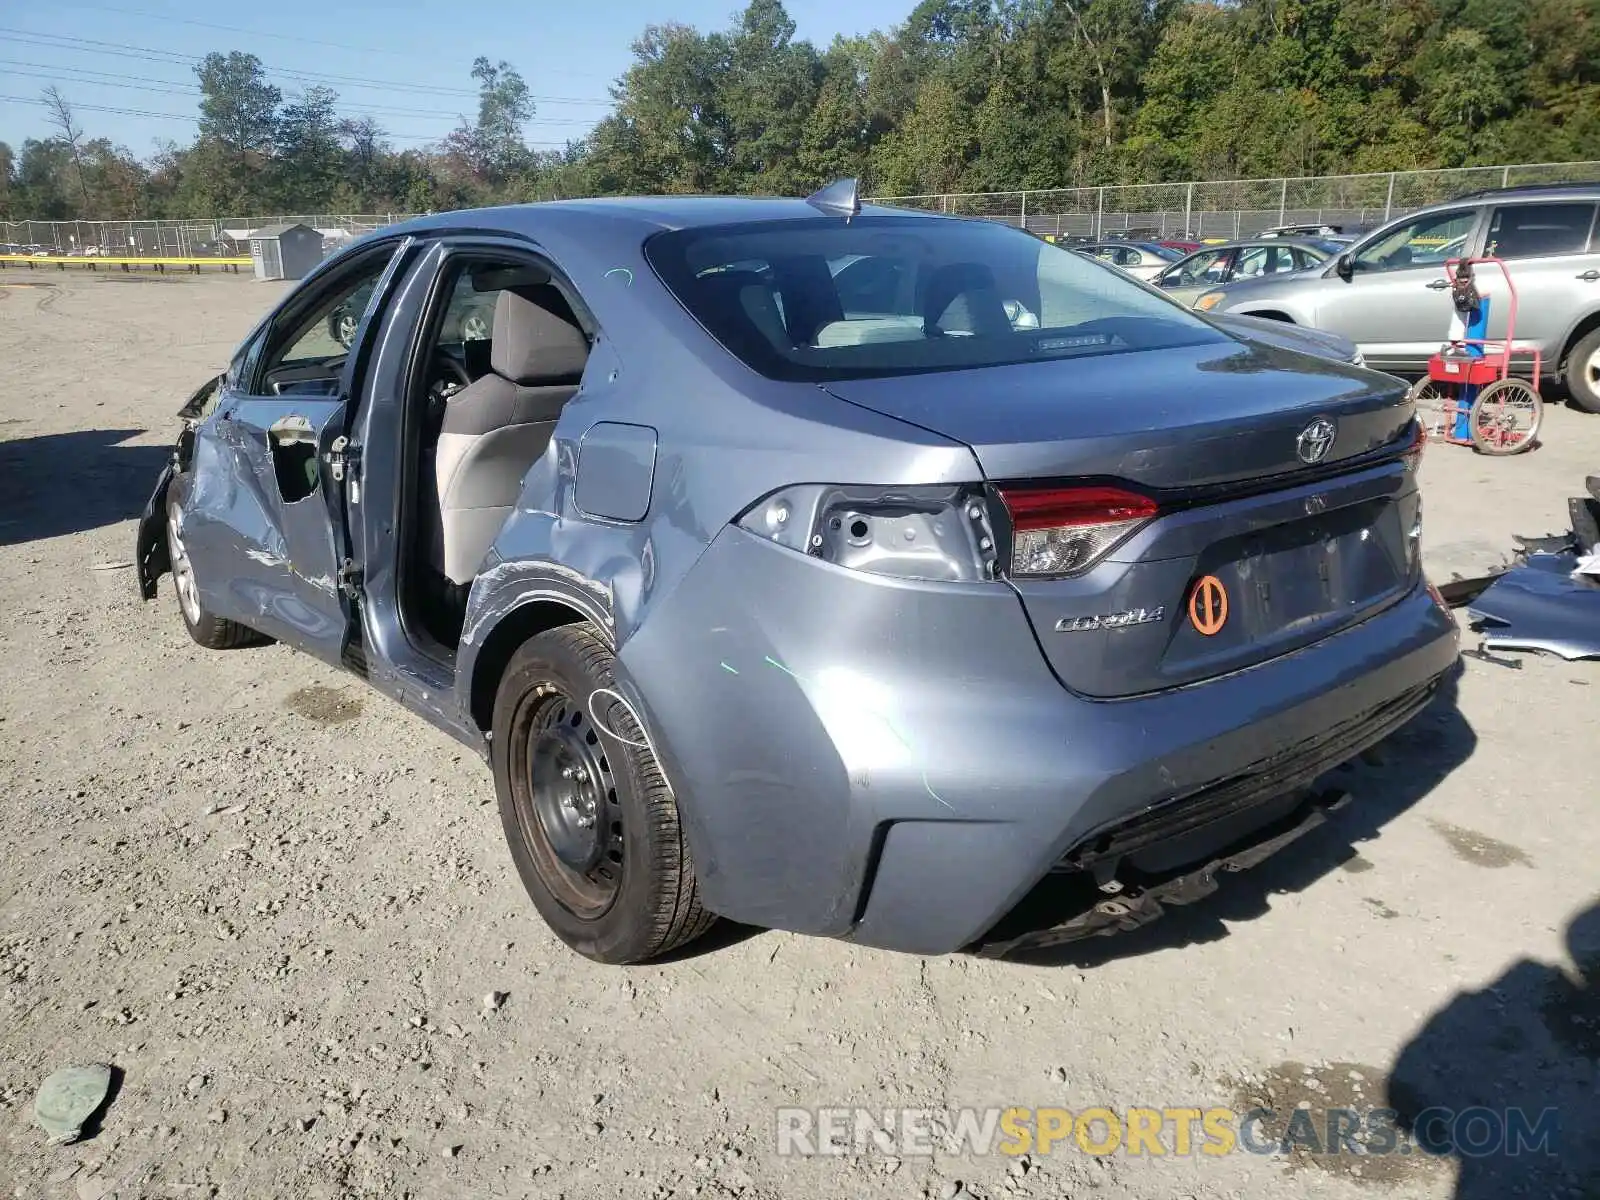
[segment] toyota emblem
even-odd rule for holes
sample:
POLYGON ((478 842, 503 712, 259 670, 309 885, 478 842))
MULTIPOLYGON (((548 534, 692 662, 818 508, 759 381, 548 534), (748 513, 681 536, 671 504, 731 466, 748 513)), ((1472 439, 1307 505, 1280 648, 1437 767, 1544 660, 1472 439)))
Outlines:
POLYGON ((1334 422, 1326 417, 1319 417, 1304 428, 1297 438, 1296 447, 1298 457, 1307 465, 1314 465, 1324 460, 1334 443, 1337 431, 1334 422))

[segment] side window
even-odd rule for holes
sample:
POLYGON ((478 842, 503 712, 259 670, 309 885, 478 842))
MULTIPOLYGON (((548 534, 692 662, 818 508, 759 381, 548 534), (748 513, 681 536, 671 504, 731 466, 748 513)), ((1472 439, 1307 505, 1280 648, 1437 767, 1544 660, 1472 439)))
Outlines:
POLYGON ((1404 223, 1366 246, 1353 257, 1356 270, 1365 273, 1441 265, 1447 258, 1460 256, 1464 252, 1466 240, 1476 222, 1477 210, 1471 208, 1435 213, 1404 223))
POLYGON ((1217 249, 1198 253, 1174 269, 1169 273, 1185 284, 1220 283, 1225 278, 1227 265, 1231 252, 1226 250, 1217 249))
POLYGON ((1274 253, 1274 248, 1264 246, 1250 247, 1241 253, 1234 275, 1237 279, 1248 279, 1267 273, 1269 256, 1274 253))
POLYGON ((468 342, 488 343, 492 337, 494 310, 498 289, 480 291, 475 288, 473 273, 463 270, 459 274, 453 287, 440 333, 440 343, 460 344, 464 348, 468 342))
POLYGON ((332 281, 305 306, 297 307, 281 324, 273 326, 269 333, 256 387, 265 394, 301 394, 330 395, 337 389, 349 349, 392 254, 376 254, 351 273, 332 281))
POLYGON ((1595 215, 1595 205, 1591 203, 1551 203, 1507 206, 1494 210, 1484 252, 1488 256, 1512 259, 1580 253, 1586 249, 1595 215))
POLYGON ((1265 273, 1272 274, 1292 271, 1297 268, 1294 255, 1290 248, 1281 246, 1271 248, 1265 273))
POLYGON ((225 385, 231 390, 242 390, 254 375, 254 368, 260 356, 260 350, 267 336, 267 328, 263 326, 241 345, 230 362, 224 377, 225 385))

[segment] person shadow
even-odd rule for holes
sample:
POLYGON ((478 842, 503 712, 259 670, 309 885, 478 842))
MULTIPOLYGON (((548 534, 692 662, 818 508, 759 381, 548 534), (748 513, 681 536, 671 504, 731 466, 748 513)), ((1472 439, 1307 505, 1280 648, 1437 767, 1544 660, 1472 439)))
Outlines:
POLYGON ((0 442, 0 545, 14 545, 86 531, 139 516, 171 452, 171 445, 127 445, 128 440, 147 432, 139 429, 90 429, 0 442))
POLYGON ((1229 936, 1228 923, 1256 919, 1270 911, 1272 895, 1301 892, 1338 868, 1355 874, 1372 868, 1359 853, 1358 845, 1377 838, 1388 823, 1420 801, 1472 755, 1478 738, 1457 705, 1462 664, 1457 660, 1424 710, 1369 751, 1317 779, 1317 788, 1349 791, 1352 801, 1256 866, 1237 873, 1219 872, 1216 891, 1188 904, 1169 903, 1160 917, 1137 928, 1050 946, 1048 928, 1085 905, 1080 891, 1073 888, 1070 876, 1049 877, 1003 922, 1005 936, 1026 939, 1002 955, 1006 960, 1025 965, 1087 969, 1143 954, 1216 941, 1229 936))
POLYGON ((1595 902, 1575 916, 1564 933, 1568 963, 1551 964, 1523 958, 1483 990, 1460 993, 1434 1013, 1398 1055, 1389 1074, 1388 1103, 1419 1149, 1454 1159, 1458 1172, 1455 1200, 1501 1200, 1510 1196, 1600 1198, 1600 896, 1595 902))

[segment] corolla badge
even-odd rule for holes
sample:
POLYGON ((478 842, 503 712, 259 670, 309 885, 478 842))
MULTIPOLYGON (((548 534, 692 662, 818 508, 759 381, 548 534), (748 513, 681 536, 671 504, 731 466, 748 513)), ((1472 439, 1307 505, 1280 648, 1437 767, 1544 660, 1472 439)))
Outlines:
POLYGON ((1318 417, 1305 427, 1298 436, 1296 444, 1297 455, 1305 464, 1314 465, 1324 460, 1335 441, 1337 430, 1333 421, 1326 417, 1318 417))
POLYGON ((1055 630, 1059 632, 1080 632, 1104 629, 1119 629, 1137 625, 1162 621, 1165 617, 1164 605, 1151 608, 1140 608, 1111 613, 1074 617, 1063 617, 1056 622, 1055 630))

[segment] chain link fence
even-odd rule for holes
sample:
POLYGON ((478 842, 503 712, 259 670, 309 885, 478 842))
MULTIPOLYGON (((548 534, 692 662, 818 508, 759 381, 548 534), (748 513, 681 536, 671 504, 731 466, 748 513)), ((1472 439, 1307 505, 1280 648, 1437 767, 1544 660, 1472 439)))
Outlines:
POLYGON ((195 257, 248 255, 247 234, 268 226, 301 223, 322 231, 328 241, 339 242, 409 218, 411 214, 310 214, 187 220, 73 221, 0 221, 0 245, 21 247, 25 253, 43 249, 68 254, 195 257))
POLYGON ((1134 233, 1144 236, 1232 239, 1290 223, 1368 227, 1411 210, 1482 190, 1523 185, 1600 181, 1600 162, 1530 164, 1337 176, 1132 185, 985 193, 872 198, 874 203, 1001 220, 1041 234, 1095 238, 1134 233))
MULTIPOLYGON (((1001 220, 1042 234, 1099 238, 1115 234, 1201 238, 1236 238, 1284 224, 1374 225, 1413 209, 1480 190, 1543 183, 1600 183, 1600 162, 1589 161, 1316 177, 1126 185, 987 193, 876 197, 874 203, 1001 220)), ((299 222, 320 230, 333 243, 409 218, 410 214, 308 214, 169 221, 0 221, 0 244, 61 253, 184 257, 249 253, 243 239, 254 229, 299 222)))

